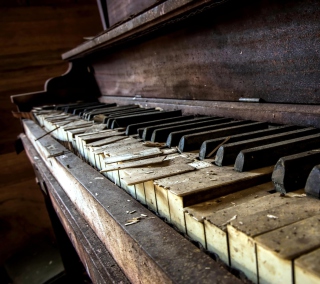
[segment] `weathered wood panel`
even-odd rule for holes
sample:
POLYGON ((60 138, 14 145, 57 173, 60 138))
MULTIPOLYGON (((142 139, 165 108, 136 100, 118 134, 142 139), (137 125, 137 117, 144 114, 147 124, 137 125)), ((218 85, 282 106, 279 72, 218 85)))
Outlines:
POLYGON ((107 2, 107 6, 110 26, 114 26, 113 25, 126 20, 133 16, 154 5, 162 1, 157 0, 128 0, 124 1, 114 0, 101 0, 107 2))
MULTIPOLYGON (((190 100, 218 100, 237 101, 241 98, 260 98, 267 102, 320 104, 319 86, 319 40, 318 36, 320 11, 318 1, 284 1, 280 3, 270 2, 238 2, 232 1, 228 4, 207 11, 199 16, 194 17, 172 26, 167 25, 148 37, 129 44, 115 52, 106 52, 93 62, 97 81, 104 95, 133 96, 185 99, 190 100)), ((96 45, 102 44, 96 39, 90 48, 96 45)), ((106 33, 100 39, 108 38, 106 33)))

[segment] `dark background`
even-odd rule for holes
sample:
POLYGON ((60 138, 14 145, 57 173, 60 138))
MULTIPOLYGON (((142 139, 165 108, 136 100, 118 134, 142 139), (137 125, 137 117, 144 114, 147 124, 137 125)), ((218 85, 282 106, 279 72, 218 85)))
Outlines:
POLYGON ((41 192, 36 184, 32 168, 24 152, 18 155, 14 151, 14 142, 18 134, 22 132, 20 121, 12 117, 11 111, 16 109, 9 99, 11 95, 19 94, 43 90, 45 81, 50 78, 58 76, 66 72, 68 64, 60 59, 62 53, 80 44, 84 41, 83 37, 93 36, 102 31, 102 27, 96 2, 95 0, 0 0, 0 124, 1 128, 0 139, 0 268, 11 257, 18 253, 31 243, 35 243, 44 238, 53 239, 52 230, 41 192))

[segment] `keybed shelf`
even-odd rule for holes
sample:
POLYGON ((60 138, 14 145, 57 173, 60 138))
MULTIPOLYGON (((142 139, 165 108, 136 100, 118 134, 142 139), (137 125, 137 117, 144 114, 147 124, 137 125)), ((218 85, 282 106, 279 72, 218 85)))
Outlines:
MULTIPOLYGON (((214 253, 227 265, 240 270, 254 283, 275 282, 282 278, 283 283, 299 283, 298 279, 319 279, 318 272, 302 265, 300 259, 320 248, 320 242, 315 240, 292 256, 281 254, 267 236, 272 235, 274 231, 304 228, 306 223, 320 220, 320 205, 317 194, 320 185, 308 181, 308 174, 312 169, 313 175, 320 163, 317 146, 320 142, 319 129, 287 126, 217 117, 183 117, 180 111, 164 111, 156 108, 151 110, 128 106, 102 106, 98 108, 84 106, 77 109, 61 107, 51 110, 35 110, 34 114, 40 125, 66 147, 134 198, 171 224, 174 228, 199 244, 209 252, 214 253), (259 153, 266 153, 257 160, 247 170, 238 166, 238 160, 243 158, 243 153, 259 153), (181 146, 192 140, 198 139, 191 151, 181 146), (295 187, 288 182, 283 182, 287 176, 291 176, 299 186, 295 187), (302 189, 306 183, 313 189, 306 187, 308 197, 302 189), (300 162, 301 158, 308 162, 307 171, 304 163, 300 162), (212 154, 207 158, 209 150, 203 151, 208 146, 212 154), (270 153, 260 149, 270 149, 270 153), (279 165, 273 168, 277 160, 279 165), (295 262, 299 265, 287 265, 295 262), (299 147, 291 147, 298 143, 299 147)), ((315 228, 315 234, 320 231, 315 228)))

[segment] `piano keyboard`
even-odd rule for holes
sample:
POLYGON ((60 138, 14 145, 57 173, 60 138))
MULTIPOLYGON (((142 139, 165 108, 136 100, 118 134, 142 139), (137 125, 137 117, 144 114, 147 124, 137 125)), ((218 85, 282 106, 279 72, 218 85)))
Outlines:
POLYGON ((254 283, 320 283, 320 204, 318 200, 320 191, 320 129, 293 126, 271 125, 264 122, 244 121, 218 117, 204 117, 182 116, 181 111, 166 111, 155 109, 143 109, 136 105, 120 106, 113 104, 88 103, 64 105, 53 107, 34 108, 33 112, 40 125, 65 146, 139 201, 208 251, 216 255, 226 264, 241 271, 254 283))

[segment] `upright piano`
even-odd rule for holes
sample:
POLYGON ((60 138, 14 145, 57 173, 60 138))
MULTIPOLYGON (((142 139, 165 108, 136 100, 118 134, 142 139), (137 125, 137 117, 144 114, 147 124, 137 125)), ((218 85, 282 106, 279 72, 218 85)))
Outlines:
MULTIPOLYGON (((98 1, 105 31, 62 55, 62 59, 69 62, 69 70, 61 76, 47 80, 43 91, 12 96, 12 101, 17 107, 26 132, 20 136, 46 198, 47 206, 58 233, 63 255, 70 250, 65 243, 71 241, 93 283, 249 283, 320 283, 320 107, 320 2, 316 0, 251 1, 213 0, 117 1, 98 1)), ((74 269, 64 257, 67 272, 74 269)))

